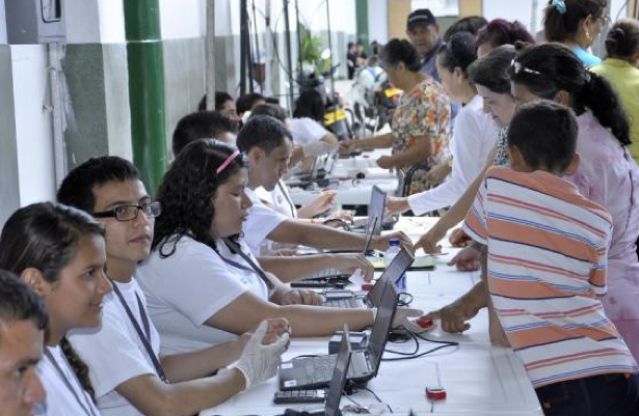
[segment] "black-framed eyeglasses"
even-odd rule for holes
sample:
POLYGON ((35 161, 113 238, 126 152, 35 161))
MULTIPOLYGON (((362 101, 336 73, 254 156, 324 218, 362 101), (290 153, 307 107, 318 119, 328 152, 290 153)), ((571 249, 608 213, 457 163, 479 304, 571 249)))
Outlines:
POLYGON ((139 205, 122 205, 110 210, 101 212, 96 212, 92 214, 95 218, 114 218, 118 221, 131 221, 137 219, 140 209, 147 217, 152 218, 158 217, 161 213, 161 203, 158 201, 153 201, 151 202, 143 203, 139 205))

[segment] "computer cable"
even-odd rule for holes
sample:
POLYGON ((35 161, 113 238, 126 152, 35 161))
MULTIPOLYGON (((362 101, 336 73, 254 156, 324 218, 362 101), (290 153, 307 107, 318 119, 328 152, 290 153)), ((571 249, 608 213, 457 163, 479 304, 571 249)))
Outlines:
POLYGON ((362 386, 362 389, 367 391, 372 394, 375 399, 380 403, 386 406, 388 409, 390 413, 394 413, 392 408, 388 403, 383 401, 373 390, 365 386, 362 386))
POLYGON ((401 292, 398 299, 397 304, 398 307, 406 307, 410 305, 414 299, 413 295, 407 292, 401 292))

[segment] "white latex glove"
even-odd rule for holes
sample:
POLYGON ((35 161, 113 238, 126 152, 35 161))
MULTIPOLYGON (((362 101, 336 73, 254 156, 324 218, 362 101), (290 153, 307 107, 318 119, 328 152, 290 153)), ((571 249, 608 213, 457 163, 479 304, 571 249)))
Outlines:
POLYGON ((331 144, 321 141, 315 141, 302 145, 303 153, 305 157, 314 157, 321 156, 327 154, 336 152, 338 148, 338 144, 331 144))
POLYGON ((246 380, 245 390, 252 385, 262 382, 274 376, 281 362, 281 355, 287 348, 289 341, 289 334, 285 333, 280 336, 272 343, 264 346, 262 342, 268 327, 267 321, 262 321, 245 346, 241 356, 234 366, 243 374, 246 380))

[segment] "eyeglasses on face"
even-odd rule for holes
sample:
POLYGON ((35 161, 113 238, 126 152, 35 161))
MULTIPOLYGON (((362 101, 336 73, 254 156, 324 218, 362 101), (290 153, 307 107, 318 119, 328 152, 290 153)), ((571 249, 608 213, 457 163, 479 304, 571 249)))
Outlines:
POLYGON ((131 221, 137 218, 141 209, 147 217, 152 218, 158 217, 162 212, 160 201, 152 201, 136 205, 124 205, 118 206, 113 209, 106 211, 93 213, 92 215, 96 218, 114 218, 118 221, 131 221))

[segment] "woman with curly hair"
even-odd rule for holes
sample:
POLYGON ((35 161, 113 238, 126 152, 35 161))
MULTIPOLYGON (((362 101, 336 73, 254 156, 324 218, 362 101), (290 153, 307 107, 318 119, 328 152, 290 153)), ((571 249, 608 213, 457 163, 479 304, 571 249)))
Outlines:
POLYGON ((88 369, 76 354, 66 337, 68 331, 77 328, 92 328, 100 325, 103 298, 112 289, 104 273, 106 259, 103 227, 88 215, 76 209, 51 203, 38 203, 19 209, 7 221, 0 237, 0 268, 11 271, 20 277, 43 299, 49 314, 49 324, 45 342, 44 358, 37 367, 46 392, 46 402, 36 410, 35 415, 71 415, 96 416, 100 414, 94 402, 94 392, 88 377, 88 369))
MULTIPOLYGON (((248 176, 244 158, 238 150, 212 140, 199 140, 188 145, 173 163, 164 177, 159 189, 158 198, 163 207, 163 214, 156 221, 151 257, 139 270, 138 278, 147 298, 150 313, 163 338, 163 348, 176 352, 183 352, 233 339, 240 334, 255 327, 262 320, 268 318, 286 318, 290 323, 294 336, 327 336, 347 324, 356 331, 373 324, 375 313, 372 309, 341 309, 300 304, 309 302, 311 294, 292 290, 273 275, 264 271, 243 240, 241 232, 250 202, 245 192, 248 176)), ((417 311, 409 309, 398 309, 394 324, 403 323, 406 317, 414 315, 417 311)))
POLYGON ((478 31, 476 37, 477 56, 481 58, 486 55, 492 50, 503 45, 513 45, 519 41, 534 44, 535 42, 533 37, 521 23, 517 21, 510 22, 503 19, 498 18, 489 22, 478 31))

